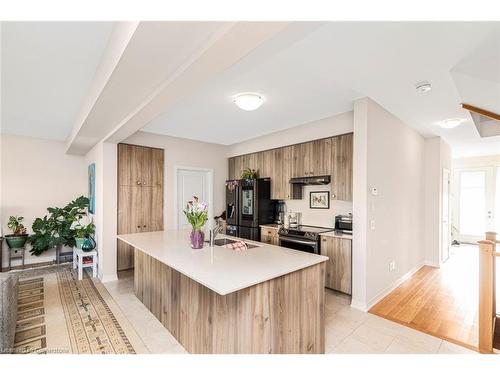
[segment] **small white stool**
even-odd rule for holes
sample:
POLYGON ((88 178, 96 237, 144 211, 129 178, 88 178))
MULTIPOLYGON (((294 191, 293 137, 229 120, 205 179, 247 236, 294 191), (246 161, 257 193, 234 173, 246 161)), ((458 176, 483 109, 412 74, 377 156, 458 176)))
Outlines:
POLYGON ((73 250, 73 269, 78 268, 78 279, 82 281, 83 275, 83 268, 92 267, 93 273, 93 277, 97 277, 97 251, 95 250, 85 252, 81 249, 74 247, 73 250), (92 262, 85 264, 83 262, 83 257, 92 257, 92 262))

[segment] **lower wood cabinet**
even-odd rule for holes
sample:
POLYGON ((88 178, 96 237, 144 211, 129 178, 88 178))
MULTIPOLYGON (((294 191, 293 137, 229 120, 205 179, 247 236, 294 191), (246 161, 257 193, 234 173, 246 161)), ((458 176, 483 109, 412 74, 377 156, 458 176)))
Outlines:
POLYGON ((278 246, 279 242, 278 229, 276 228, 268 227, 264 227, 264 226, 260 228, 261 233, 260 236, 260 240, 261 242, 269 244, 278 246))
POLYGON ((351 295, 352 291, 352 240, 328 236, 321 236, 321 254, 330 258, 326 263, 325 282, 326 287, 351 295))

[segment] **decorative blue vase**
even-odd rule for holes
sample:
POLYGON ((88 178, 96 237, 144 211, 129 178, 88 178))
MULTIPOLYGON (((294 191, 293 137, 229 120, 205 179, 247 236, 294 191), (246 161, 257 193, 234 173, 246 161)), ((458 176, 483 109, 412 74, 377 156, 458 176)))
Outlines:
POLYGON ((87 234, 81 246, 82 251, 87 252, 94 250, 96 246, 96 242, 95 242, 94 238, 87 234))

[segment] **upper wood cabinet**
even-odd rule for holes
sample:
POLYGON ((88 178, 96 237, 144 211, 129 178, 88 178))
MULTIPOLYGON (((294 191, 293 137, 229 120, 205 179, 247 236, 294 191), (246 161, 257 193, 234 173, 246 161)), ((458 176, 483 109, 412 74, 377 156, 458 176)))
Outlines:
POLYGON ((312 146, 312 175, 317 176, 332 175, 332 138, 325 138, 327 139, 322 139, 311 142, 312 146))
POLYGON ((292 146, 292 154, 293 158, 292 167, 292 177, 296 177, 313 176, 313 142, 306 142, 308 143, 303 143, 292 146))
POLYGON ((353 168, 353 133, 332 138, 332 151, 331 155, 332 159, 332 198, 345 201, 352 201, 352 180, 353 176, 352 172, 353 168))
POLYGON ((118 182, 119 186, 163 186, 163 179, 164 151, 160 149, 124 144, 119 144, 118 149, 118 182))
POLYGON ((257 170, 259 177, 271 177, 271 193, 272 199, 291 199, 291 186, 289 182, 291 177, 331 176, 332 180, 331 187, 331 198, 341 200, 352 201, 352 144, 353 138, 352 133, 345 135, 321 139, 285 147, 229 158, 228 165, 228 173, 229 179, 239 179, 244 169, 249 168, 257 170))

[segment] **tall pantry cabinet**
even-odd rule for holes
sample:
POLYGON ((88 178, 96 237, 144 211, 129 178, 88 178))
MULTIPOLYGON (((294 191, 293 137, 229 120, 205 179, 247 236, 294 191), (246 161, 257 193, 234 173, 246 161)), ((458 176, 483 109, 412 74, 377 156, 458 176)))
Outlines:
MULTIPOLYGON (((125 144, 118 144, 118 234, 125 234, 143 232, 159 231, 163 230, 163 196, 164 150, 155 148, 125 144)), ((133 268, 134 264, 134 248, 118 239, 117 248, 117 271, 133 268)))

